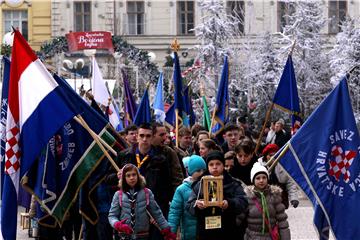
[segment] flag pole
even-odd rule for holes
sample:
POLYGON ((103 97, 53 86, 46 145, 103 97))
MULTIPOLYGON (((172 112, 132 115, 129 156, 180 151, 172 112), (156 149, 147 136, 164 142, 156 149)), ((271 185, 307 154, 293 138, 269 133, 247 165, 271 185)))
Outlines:
MULTIPOLYGON (((107 143, 103 145, 102 142, 105 143, 96 133, 91 130, 91 129, 82 117, 81 115, 78 115, 74 117, 74 118, 77 122, 85 128, 95 141, 108 159, 117 172, 118 172, 121 170, 117 165, 110 155, 106 150, 103 146, 107 146, 108 150, 110 148, 112 149, 107 143)), ((114 151, 116 153, 114 149, 112 152, 114 151)))
POLYGON ((266 126, 266 125, 270 118, 272 109, 273 109, 274 105, 274 103, 271 103, 271 104, 266 114, 266 115, 261 131, 258 139, 257 142, 254 152, 255 155, 257 155, 258 150, 262 141, 262 140, 266 126))
POLYGON ((76 116, 73 118, 81 125, 90 133, 90 132, 98 137, 99 141, 113 154, 116 156, 117 156, 117 152, 101 138, 89 127, 88 126, 84 119, 80 116, 80 118, 79 118, 76 116), (83 123, 84 121, 86 125, 83 125, 83 123))
POLYGON ((284 148, 275 160, 272 159, 274 158, 272 157, 267 164, 266 162, 266 165, 269 166, 272 160, 273 160, 273 162, 269 168, 268 171, 271 172, 275 167, 279 161, 284 155, 288 150, 289 148, 290 143, 288 142, 285 146, 284 148))
POLYGON ((215 104, 215 107, 213 111, 211 122, 209 131, 209 135, 211 136, 213 124, 214 124, 216 112, 217 111, 217 107, 215 104))
POLYGON ((179 129, 178 116, 178 109, 175 109, 175 134, 176 142, 176 146, 177 148, 179 144, 178 141, 178 129, 179 131, 178 127, 179 129))
MULTIPOLYGON (((179 144, 178 139, 179 124, 178 121, 179 115, 179 111, 176 107, 178 106, 175 106, 175 122, 176 120, 175 127, 175 132, 176 142, 176 146, 177 148, 179 144)), ((174 52, 178 52, 178 51, 180 48, 180 46, 177 40, 177 38, 176 37, 170 46, 173 50, 174 52)), ((176 92, 176 89, 175 90, 176 92)))
POLYGON ((289 53, 289 55, 292 55, 294 49, 296 44, 296 39, 295 39, 292 45, 291 49, 289 53))

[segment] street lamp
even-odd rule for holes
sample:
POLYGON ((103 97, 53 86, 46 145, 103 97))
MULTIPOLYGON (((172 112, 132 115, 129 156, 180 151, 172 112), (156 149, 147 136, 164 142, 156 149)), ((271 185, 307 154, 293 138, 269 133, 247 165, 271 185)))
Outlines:
POLYGON ((65 59, 63 62, 63 67, 69 71, 73 73, 74 73, 74 85, 75 91, 77 91, 76 76, 78 71, 82 70, 85 64, 84 60, 82 58, 78 58, 74 63, 70 60, 69 59, 65 59))

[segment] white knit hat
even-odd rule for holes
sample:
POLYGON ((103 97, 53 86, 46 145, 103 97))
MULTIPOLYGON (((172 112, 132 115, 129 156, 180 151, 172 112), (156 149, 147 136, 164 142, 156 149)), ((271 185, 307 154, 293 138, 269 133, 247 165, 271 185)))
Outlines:
POLYGON ((258 173, 262 173, 266 174, 267 178, 269 178, 269 174, 267 168, 259 162, 255 162, 251 170, 250 176, 251 178, 251 182, 254 183, 254 179, 256 175, 260 174, 258 173))

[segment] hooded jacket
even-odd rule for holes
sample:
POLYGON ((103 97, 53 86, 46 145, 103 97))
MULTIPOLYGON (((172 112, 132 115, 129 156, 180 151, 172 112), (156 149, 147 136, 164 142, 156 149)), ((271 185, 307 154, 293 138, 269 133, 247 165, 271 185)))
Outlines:
MULTIPOLYGON (((260 192, 253 186, 249 186, 244 189, 248 199, 247 224, 248 224, 244 238, 246 240, 254 239, 259 240, 272 240, 269 232, 268 227, 265 226, 265 232, 266 233, 262 234, 263 223, 263 219, 262 212, 258 208, 255 203, 254 199, 256 198, 261 207, 261 201, 260 192)), ((267 204, 270 220, 271 228, 278 224, 279 232, 281 240, 287 240, 291 239, 290 234, 289 225, 287 220, 287 216, 285 212, 285 207, 282 203, 282 199, 281 194, 282 191, 280 187, 271 185, 269 185, 263 192, 265 196, 267 204)))
POLYGON ((172 232, 176 233, 180 225, 181 232, 181 240, 192 240, 196 239, 196 229, 197 221, 196 217, 190 214, 186 209, 186 204, 190 195, 192 190, 191 185, 193 182, 191 177, 187 177, 183 182, 176 190, 170 206, 170 209, 168 219, 169 224, 172 232))

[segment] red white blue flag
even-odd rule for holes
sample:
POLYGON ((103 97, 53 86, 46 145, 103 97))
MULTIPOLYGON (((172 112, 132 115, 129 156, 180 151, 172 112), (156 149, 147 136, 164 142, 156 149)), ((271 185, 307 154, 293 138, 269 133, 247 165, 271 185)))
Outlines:
POLYGON ((12 51, 12 63, 10 69, 10 76, 8 96, 8 104, 6 128, 5 167, 2 207, 1 218, 3 239, 10 240, 16 239, 17 211, 17 196, 19 188, 19 182, 22 176, 27 172, 55 132, 77 113, 73 110, 61 91, 56 82, 35 54, 18 30, 14 30, 14 39, 12 51))

